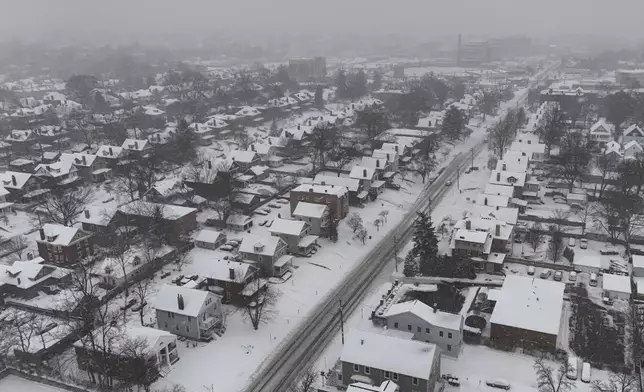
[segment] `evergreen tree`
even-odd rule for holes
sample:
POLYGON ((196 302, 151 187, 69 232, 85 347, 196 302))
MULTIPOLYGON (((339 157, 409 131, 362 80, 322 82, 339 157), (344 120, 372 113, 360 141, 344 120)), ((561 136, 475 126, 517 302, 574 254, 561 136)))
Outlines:
POLYGON ((438 252, 438 240, 436 236, 431 217, 427 214, 423 212, 419 212, 414 225, 414 231, 413 238, 414 244, 411 253, 419 258, 419 271, 421 275, 426 276, 432 275, 435 270, 434 265, 438 252))
POLYGON ((374 76, 372 84, 372 90, 379 90, 381 87, 382 89, 382 74, 378 71, 377 70, 374 74, 374 76))
POLYGON ((441 131, 444 136, 452 140, 458 140, 461 136, 466 124, 466 120, 464 115, 462 111, 455 106, 451 106, 445 114, 443 122, 441 131))
POLYGON ((406 257, 404 263, 403 272, 404 276, 409 277, 413 277, 417 275, 418 273, 418 264, 413 254, 413 252, 409 252, 406 257))
POLYGON ((337 87, 336 93, 339 98, 347 98, 348 96, 348 89, 346 73, 343 69, 339 69, 337 73, 336 78, 336 89, 337 87))
POLYGON ((318 85, 315 92, 314 103, 317 108, 324 108, 324 103, 323 90, 322 86, 318 85))
POLYGON ((352 99, 358 98, 366 95, 367 91, 367 78, 364 70, 359 70, 358 72, 352 75, 351 80, 349 85, 349 89, 348 93, 352 99))
POLYGON ((175 158, 180 162, 187 162, 196 156, 196 149, 198 141, 194 129, 188 125, 185 119, 181 119, 178 124, 175 143, 176 153, 177 154, 175 158))

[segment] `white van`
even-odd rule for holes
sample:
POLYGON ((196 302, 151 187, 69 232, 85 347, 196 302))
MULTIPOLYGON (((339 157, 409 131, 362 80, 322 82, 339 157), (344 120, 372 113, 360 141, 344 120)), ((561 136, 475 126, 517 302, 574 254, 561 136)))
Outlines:
POLYGON ((534 275, 535 273, 535 267, 533 266, 529 266, 527 272, 528 275, 534 275))
POLYGON ((576 239, 571 237, 570 239, 569 237, 568 246, 571 247, 575 247, 576 243, 576 239))
POLYGON ((597 274, 595 273, 591 273, 590 276, 590 280, 589 284, 594 287, 597 286, 597 274))
POLYGON ((576 281, 577 273, 576 271, 571 271, 569 274, 569 281, 574 282, 576 281))
POLYGON ((588 362, 584 362, 582 366, 581 381, 587 383, 589 383, 591 379, 591 367, 589 363, 588 362))
POLYGON ((578 376, 578 358, 573 356, 569 356, 568 359, 567 378, 571 379, 572 380, 576 380, 578 376))

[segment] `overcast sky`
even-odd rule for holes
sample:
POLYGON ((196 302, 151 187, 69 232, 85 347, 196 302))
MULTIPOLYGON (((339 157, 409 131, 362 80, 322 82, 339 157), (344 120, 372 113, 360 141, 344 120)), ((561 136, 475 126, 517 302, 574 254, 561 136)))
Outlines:
POLYGON ((319 31, 350 31, 358 29, 374 32, 426 35, 429 40, 437 34, 472 34, 499 35, 524 33, 536 36, 577 33, 620 36, 631 39, 644 37, 641 19, 644 14, 644 0, 319 0, 49 0, 0 0, 0 31, 7 37, 21 36, 31 38, 44 35, 50 38, 57 31, 73 31, 84 37, 118 31, 128 33, 134 39, 146 32, 171 32, 197 28, 201 30, 220 28, 239 32, 259 31, 279 33, 285 30, 311 29, 319 31))

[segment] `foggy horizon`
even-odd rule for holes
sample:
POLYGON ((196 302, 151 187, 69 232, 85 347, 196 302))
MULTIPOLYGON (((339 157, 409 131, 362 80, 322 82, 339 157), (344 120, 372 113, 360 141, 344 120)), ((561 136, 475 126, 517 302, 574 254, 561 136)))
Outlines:
POLYGON ((162 38, 205 37, 210 35, 260 39, 281 35, 291 37, 308 36, 332 36, 360 33, 377 36, 388 35, 407 36, 421 41, 461 33, 466 37, 524 35, 540 38, 565 35, 606 37, 623 44, 629 44, 644 38, 644 32, 640 31, 638 19, 644 12, 644 1, 620 0, 609 2, 594 0, 547 0, 536 3, 525 0, 458 0, 447 3, 434 0, 411 0, 395 2, 357 0, 345 1, 333 0, 317 3, 289 0, 230 2, 195 0, 176 2, 165 0, 115 0, 99 4, 85 0, 66 0, 58 2, 39 0, 10 1, 0 0, 3 11, 0 17, 0 32, 5 40, 68 40, 76 38, 83 42, 116 42, 151 41, 162 38))

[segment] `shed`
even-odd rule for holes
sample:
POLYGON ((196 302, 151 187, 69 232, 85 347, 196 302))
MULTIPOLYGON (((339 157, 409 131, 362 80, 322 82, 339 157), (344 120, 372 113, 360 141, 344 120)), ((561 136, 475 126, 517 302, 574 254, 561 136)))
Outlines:
POLYGON ((215 250, 226 242, 226 235, 221 232, 213 230, 204 229, 200 231, 195 239, 195 246, 201 248, 210 249, 215 250))
POLYGON ((584 255, 586 256, 576 257, 573 263, 574 270, 580 272, 584 272, 589 274, 594 273, 599 273, 601 269, 601 257, 597 255, 584 255))
POLYGON ((644 277, 644 256, 642 255, 633 255, 632 258, 632 271, 634 276, 637 277, 644 277))
POLYGON ((629 276, 609 274, 604 274, 602 278, 603 280, 603 288, 605 295, 612 299, 629 300, 632 292, 631 285, 631 280, 629 276))

